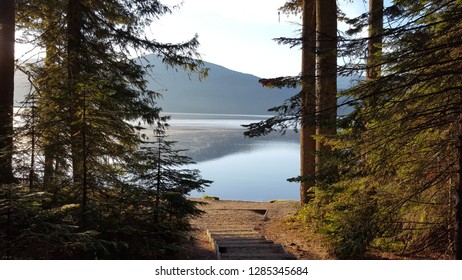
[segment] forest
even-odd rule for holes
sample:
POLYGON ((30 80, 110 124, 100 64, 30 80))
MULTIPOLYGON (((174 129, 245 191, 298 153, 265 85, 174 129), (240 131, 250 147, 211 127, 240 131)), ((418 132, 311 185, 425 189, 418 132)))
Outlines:
MULTIPOLYGON (((192 190, 202 190, 213 182, 202 177, 199 170, 189 168, 194 162, 168 138, 169 117, 162 116, 157 102, 162 93, 148 90, 146 76, 155 75, 156 66, 143 63, 142 56, 147 53, 159 55, 166 66, 180 68, 198 79, 206 79, 208 70, 200 59, 198 35, 175 44, 147 38, 145 31, 156 19, 175 12, 176 8, 157 1, 92 0, 0 0, 0 254, 3 259, 182 259, 183 241, 188 238, 191 217, 202 214, 196 202, 187 198, 192 190), (33 89, 19 110, 13 107, 14 71, 26 73, 33 89), (17 61, 14 52, 16 42, 26 42, 42 50, 43 58, 37 61, 17 61)), ((367 251, 375 250, 409 258, 462 259, 462 0, 394 1, 368 0, 368 12, 354 18, 340 10, 336 0, 287 0, 278 13, 299 16, 301 32, 292 38, 275 38, 276 43, 301 50, 301 67, 299 76, 285 76, 259 80, 262 86, 274 88, 299 88, 300 92, 269 111, 273 117, 246 126, 245 137, 255 137, 294 130, 300 135, 300 175, 289 180, 300 182, 300 210, 296 217, 300 227, 309 228, 324 239, 337 259, 362 258, 367 251), (355 85, 345 90, 337 90, 338 76, 360 77, 355 85), (349 114, 339 115, 336 111, 343 106, 351 108, 349 114), (348 24, 348 30, 339 30, 338 22, 348 24)))
POLYGON ((335 1, 288 1, 281 11, 288 13, 302 13, 302 36, 298 38, 277 38, 278 43, 302 48, 302 70, 300 76, 260 80, 264 86, 283 87, 301 85, 301 92, 281 105, 272 109, 277 115, 265 121, 249 125, 246 134, 251 137, 294 129, 300 132, 301 144, 301 175, 293 180, 300 181, 301 219, 328 240, 338 258, 360 258, 367 250, 377 250, 411 258, 461 258, 462 176, 461 55, 461 37, 462 1, 393 1, 386 7, 383 0, 369 0, 369 12, 353 19, 338 10, 335 1), (357 74, 361 77, 356 85, 346 90, 336 91, 335 76, 349 76, 357 74), (343 116, 337 115, 337 107, 347 105, 353 109, 352 113, 343 116), (349 24, 350 28, 342 33, 337 29, 337 20, 349 24), (345 63, 336 63, 340 57, 345 63), (337 104, 337 98, 345 100, 337 104))

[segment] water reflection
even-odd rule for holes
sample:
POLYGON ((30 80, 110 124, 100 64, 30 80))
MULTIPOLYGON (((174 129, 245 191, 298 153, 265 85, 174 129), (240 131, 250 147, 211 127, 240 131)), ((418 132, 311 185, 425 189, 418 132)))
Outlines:
MULTIPOLYGON (((210 115, 198 114, 173 114, 169 134, 173 140, 179 141, 175 147, 188 149, 187 154, 193 158, 198 164, 192 167, 201 170, 203 177, 214 181, 211 187, 207 188, 205 194, 219 197, 223 199, 263 201, 278 199, 298 199, 298 184, 289 182, 285 179, 297 176, 299 171, 299 135, 292 133, 282 136, 276 134, 264 137, 248 139, 243 136, 244 129, 240 125, 263 120, 264 116, 210 115)), ((199 197, 204 194, 192 192, 192 196, 199 197)))
MULTIPOLYGON (((251 151, 233 154, 213 160, 202 162, 196 166, 202 173, 203 177, 214 181, 211 187, 207 189, 205 193, 212 196, 217 196, 223 199, 240 200, 263 201, 278 199, 287 199, 298 200, 298 184, 287 182, 286 178, 295 177, 299 169, 299 145, 295 143, 281 142, 259 142, 251 151)), ((202 195, 196 192, 191 194, 193 197, 202 195)))

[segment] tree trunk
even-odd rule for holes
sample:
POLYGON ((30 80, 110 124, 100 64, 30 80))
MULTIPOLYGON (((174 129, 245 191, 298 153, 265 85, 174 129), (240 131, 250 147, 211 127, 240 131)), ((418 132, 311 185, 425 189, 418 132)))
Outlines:
POLYGON ((383 0, 369 0, 369 11, 370 15, 369 20, 369 35, 368 46, 367 69, 367 79, 374 79, 380 76, 381 70, 380 64, 378 66, 379 59, 382 53, 382 44, 383 22, 383 0))
MULTIPOLYGON (((331 136, 336 135, 337 95, 337 11, 336 0, 316 0, 316 6, 317 28, 317 82, 316 86, 317 108, 317 123, 316 136, 331 136)), ((317 139, 316 144, 316 174, 323 176, 329 173, 329 168, 326 163, 326 159, 331 154, 331 147, 322 140, 317 139)))
MULTIPOLYGON (((44 131, 42 132, 42 136, 44 140, 43 148, 44 152, 44 169, 43 182, 44 190, 51 190, 51 188, 54 184, 55 176, 55 170, 54 166, 55 160, 57 156, 56 149, 56 144, 58 141, 58 133, 54 132, 52 127, 46 126, 44 131)), ((46 55, 44 59, 45 67, 45 71, 48 73, 52 73, 54 65, 56 64, 57 50, 57 46, 55 46, 53 42, 47 42, 46 49, 46 55)), ((45 84, 41 85, 43 95, 46 96, 45 101, 57 93, 52 84, 51 79, 44 79, 44 83, 45 84)), ((47 16, 52 19, 55 19, 52 11, 48 10, 47 16)), ((48 25, 47 29, 52 28, 52 24, 49 19, 46 19, 47 25, 48 25)), ((47 100, 42 106, 47 106, 47 100)), ((49 120, 47 115, 45 123, 49 120)), ((39 108, 41 105, 39 102, 39 108)))
POLYGON ((52 147, 50 144, 46 143, 44 147, 44 169, 43 184, 44 190, 46 190, 51 191, 50 187, 52 186, 54 182, 53 177, 54 179, 54 155, 52 147))
POLYGON ((70 98, 69 105, 71 144, 73 177, 74 185, 81 190, 81 216, 80 227, 86 228, 87 204, 87 189, 84 183, 84 159, 85 153, 83 145, 84 141, 82 127, 82 121, 79 113, 82 109, 82 102, 77 85, 81 77, 81 63, 80 58, 82 39, 82 29, 83 25, 82 18, 82 5, 80 0, 69 0, 68 5, 68 10, 67 21, 68 25, 67 52, 67 60, 68 89, 70 98))
POLYGON ((312 186, 314 187, 316 142, 314 136, 316 133, 315 119, 316 105, 316 93, 315 95, 316 85, 315 71, 316 63, 315 57, 316 47, 316 8, 314 0, 304 0, 302 10, 303 27, 302 34, 302 60, 301 83, 301 108, 300 117, 301 121, 300 136, 300 175, 302 179, 300 186, 300 201, 301 205, 307 204, 313 196, 312 186))
MULTIPOLYGON (((367 67, 366 80, 371 81, 379 77, 381 73, 380 59, 382 55, 383 18, 383 11, 384 7, 383 0, 369 0, 369 21, 368 36, 367 61, 367 67)), ((368 131, 370 121, 374 119, 375 112, 377 105, 377 96, 373 93, 370 97, 364 100, 365 111, 369 113, 368 122, 366 122, 364 129, 365 130, 362 136, 366 143, 370 143, 372 141, 368 131)), ((367 164, 367 161, 369 149, 369 145, 365 144, 362 157, 362 161, 367 164)), ((368 194, 375 195, 376 193, 375 189, 373 186, 368 194)), ((373 201, 372 197, 370 201, 373 201)))
POLYGON ((157 162, 156 186, 156 191, 154 208, 154 223, 158 223, 160 219, 160 202, 162 187, 162 143, 163 139, 160 133, 156 135, 158 143, 157 158, 156 160, 157 162))
POLYGON ((12 163, 13 141, 13 111, 14 89, 14 53, 15 31, 15 0, 2 0, 0 3, 0 184, 6 184, 14 182, 12 163))
POLYGON ((462 260, 462 96, 459 97, 459 108, 460 108, 458 124, 458 141, 457 154, 458 158, 457 175, 457 181, 455 191, 456 198, 455 211, 455 227, 454 246, 455 260, 462 260))
MULTIPOLYGON (((381 74, 380 58, 382 55, 382 44, 383 22, 383 11, 384 7, 383 0, 369 0, 369 28, 368 33, 369 37, 368 41, 367 60, 367 67, 366 80, 373 80, 379 77, 381 74)), ((366 108, 372 112, 376 106, 377 101, 377 97, 373 95, 365 101, 366 108)), ((373 114, 371 114, 370 118, 373 119, 373 114)))
POLYGON ((35 188, 35 164, 36 144, 36 131, 35 127, 36 123, 36 105, 35 100, 36 99, 32 98, 31 113, 31 156, 30 161, 31 161, 30 165, 29 180, 29 188, 32 190, 36 189, 35 188))

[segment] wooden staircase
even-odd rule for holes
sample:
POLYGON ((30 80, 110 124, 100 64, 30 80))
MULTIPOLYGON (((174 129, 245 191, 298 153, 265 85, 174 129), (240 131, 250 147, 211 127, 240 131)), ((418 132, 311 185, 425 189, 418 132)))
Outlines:
MULTIPOLYGON (((276 244, 272 241, 267 239, 259 234, 252 226, 236 225, 228 225, 224 226, 207 228, 207 234, 211 243, 217 254, 217 259, 222 260, 291 260, 296 258, 294 256, 286 252, 280 244, 276 244)), ((252 211, 254 209, 248 209, 252 211)))

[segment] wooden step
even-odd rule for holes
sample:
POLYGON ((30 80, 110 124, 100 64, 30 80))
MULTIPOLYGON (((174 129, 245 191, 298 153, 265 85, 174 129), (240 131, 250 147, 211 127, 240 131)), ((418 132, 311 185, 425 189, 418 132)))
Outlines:
POLYGON ((257 238, 261 237, 259 233, 254 230, 250 229, 242 231, 238 230, 207 230, 207 235, 212 239, 234 238, 257 238))
POLYGON ((233 239, 240 239, 238 238, 247 239, 260 239, 261 237, 258 233, 238 234, 228 234, 222 233, 224 234, 211 234, 209 235, 210 239, 212 239, 216 241, 220 240, 233 239))
POLYGON ((244 244, 242 245, 249 244, 274 244, 274 242, 263 237, 256 239, 231 239, 233 238, 227 239, 217 240, 216 242, 222 246, 237 245, 244 244))
MULTIPOLYGON (((254 228, 257 224, 252 225, 251 223, 239 224, 232 222, 229 224, 219 224, 213 223, 207 230, 207 234, 212 245, 217 255, 217 259, 228 260, 291 260, 296 258, 287 253, 280 244, 274 244, 274 242, 263 237, 254 228)), ((233 209, 236 210, 246 211, 250 214, 249 219, 255 220, 255 215, 266 218, 267 213, 267 209, 254 209, 233 209)), ((227 209, 215 209, 208 213, 222 211, 222 213, 216 215, 216 221, 224 221, 221 217, 227 209)))
POLYGON ((286 253, 221 253, 218 258, 222 260, 291 260, 295 259, 294 257, 286 253))
POLYGON ((281 245, 277 244, 229 244, 225 245, 220 243, 218 243, 218 249, 217 247, 218 252, 223 254, 224 253, 280 253, 284 254, 286 253, 281 245))
POLYGON ((231 234, 239 234, 244 233, 242 234, 253 233, 259 233, 254 230, 249 228, 247 229, 208 229, 208 232, 211 234, 226 234, 224 233, 231 234))
POLYGON ((207 229, 210 231, 222 231, 227 230, 232 231, 241 230, 245 231, 246 230, 255 230, 255 228, 254 227, 249 225, 248 226, 244 226, 240 225, 242 226, 220 226, 208 227, 207 229))

